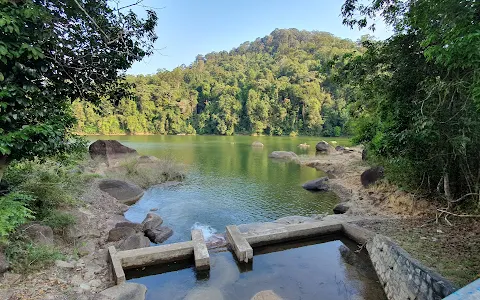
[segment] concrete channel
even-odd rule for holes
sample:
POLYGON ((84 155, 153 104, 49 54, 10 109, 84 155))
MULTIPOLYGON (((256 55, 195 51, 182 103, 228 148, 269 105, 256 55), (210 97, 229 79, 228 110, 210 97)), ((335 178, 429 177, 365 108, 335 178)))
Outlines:
MULTIPOLYGON (((232 225, 226 226, 226 238, 238 261, 247 265, 253 261, 254 255, 253 248, 297 240, 308 239, 330 235, 343 235, 354 241, 367 251, 388 299, 396 300, 411 299, 443 299, 457 290, 448 280, 429 269, 413 258, 404 250, 387 237, 370 231, 348 222, 333 219, 292 224, 261 223, 253 226, 254 230, 245 230, 240 226, 232 225)), ((196 270, 208 270, 210 266, 210 260, 208 250, 202 232, 198 230, 192 230, 192 240, 178 243, 123 251, 117 251, 112 245, 109 249, 109 255, 116 283, 120 284, 126 281, 124 269, 129 269, 162 264, 194 258, 196 270)))

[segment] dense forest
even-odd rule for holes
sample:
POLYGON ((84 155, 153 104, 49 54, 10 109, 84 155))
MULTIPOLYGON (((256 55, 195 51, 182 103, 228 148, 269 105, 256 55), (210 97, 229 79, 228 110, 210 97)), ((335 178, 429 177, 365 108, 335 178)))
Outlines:
POLYGON ((314 135, 337 136, 345 134, 347 130, 346 90, 329 81, 326 67, 333 58, 360 51, 361 47, 352 41, 338 38, 328 33, 301 31, 294 29, 276 29, 270 34, 253 42, 246 42, 229 52, 225 51, 199 55, 191 65, 179 67, 171 71, 162 70, 153 75, 127 76, 127 81, 133 85, 133 96, 121 98, 117 106, 105 98, 98 106, 88 101, 75 101, 73 107, 78 123, 76 129, 78 133, 99 134, 212 134, 231 135, 235 133, 277 135, 314 135))

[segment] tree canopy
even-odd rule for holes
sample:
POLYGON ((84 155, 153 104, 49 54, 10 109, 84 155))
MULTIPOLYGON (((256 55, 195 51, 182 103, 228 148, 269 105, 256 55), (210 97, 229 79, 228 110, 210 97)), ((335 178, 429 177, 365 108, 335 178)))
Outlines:
POLYGON ((14 1, 0 0, 0 177, 6 164, 12 159, 29 158, 39 155, 58 153, 73 145, 71 141, 71 129, 75 121, 70 105, 71 101, 80 98, 92 103, 99 103, 100 99, 113 102, 126 92, 123 73, 136 61, 151 53, 156 36, 154 30, 157 19, 155 12, 149 10, 147 20, 140 19, 130 10, 109 6, 108 1, 76 0, 58 1, 18 0, 14 1))
POLYGON ((362 56, 346 57, 338 77, 342 83, 354 89, 350 101, 355 103, 356 129, 356 141, 366 144, 372 155, 387 165, 390 177, 400 184, 421 194, 440 195, 447 200, 448 207, 464 199, 476 199, 479 206, 480 176, 480 70, 480 2, 470 0, 419 0, 415 1, 377 0, 366 3, 355 0, 347 0, 343 7, 344 23, 351 26, 366 27, 371 25, 371 17, 380 14, 388 24, 392 25, 395 31, 394 35, 386 41, 365 43, 366 51, 362 56))
POLYGON ((197 56, 189 66, 181 66, 171 71, 161 70, 156 74, 150 75, 127 76, 127 81, 135 86, 133 90, 135 97, 124 97, 116 107, 106 100, 96 106, 80 99, 74 103, 75 115, 78 119, 77 132, 86 133, 116 134, 120 133, 135 134, 151 133, 162 134, 213 134, 230 135, 236 133, 245 133, 275 135, 293 134, 339 136, 345 133, 347 117, 345 98, 345 90, 328 79, 325 69, 327 62, 337 56, 361 51, 361 47, 349 40, 338 38, 328 33, 301 31, 294 29, 277 29, 267 36, 245 43, 230 51, 215 52, 197 56))

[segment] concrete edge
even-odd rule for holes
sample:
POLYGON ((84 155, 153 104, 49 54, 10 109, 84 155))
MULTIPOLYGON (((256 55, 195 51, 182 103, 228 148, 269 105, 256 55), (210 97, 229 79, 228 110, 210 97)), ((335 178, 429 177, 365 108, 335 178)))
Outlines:
POLYGON ((158 246, 136 249, 121 251, 117 252, 117 257, 120 259, 122 267, 125 269, 154 265, 171 262, 179 260, 187 259, 193 255, 194 248, 192 240, 191 241, 183 242, 158 246))
POLYGON ((120 260, 117 256, 117 251, 115 247, 113 246, 109 246, 111 247, 108 247, 109 258, 112 266, 112 270, 114 278, 115 281, 117 285, 126 282, 126 279, 124 271, 120 260))
POLYGON ((210 264, 209 253, 205 241, 203 234, 201 230, 196 229, 191 231, 191 235, 193 244, 193 250, 194 254, 195 266, 197 270, 206 270, 210 269, 210 264))
POLYGON ((253 250, 251 246, 239 230, 236 225, 230 225, 226 227, 226 236, 229 243, 232 247, 238 260, 238 261, 247 263, 253 259, 253 250))
POLYGON ((372 240, 375 235, 375 233, 367 229, 361 227, 355 224, 350 224, 352 223, 344 222, 346 223, 342 223, 342 230, 344 235, 346 236, 350 239, 358 243, 359 244, 364 244, 371 240, 372 240))

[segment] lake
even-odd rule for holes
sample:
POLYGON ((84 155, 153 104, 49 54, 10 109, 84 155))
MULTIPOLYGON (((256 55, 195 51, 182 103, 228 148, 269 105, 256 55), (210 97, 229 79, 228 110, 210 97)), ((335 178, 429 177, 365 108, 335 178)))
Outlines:
POLYGON ((166 158, 185 164, 187 172, 185 181, 175 186, 155 186, 147 190, 141 200, 131 207, 125 215, 127 219, 140 223, 151 209, 159 209, 155 212, 164 219, 164 224, 173 228, 174 234, 166 243, 190 240, 190 233, 192 228, 202 229, 207 237, 216 232, 224 232, 227 225, 270 221, 286 216, 295 215, 309 216, 313 214, 332 213, 332 209, 338 201, 335 193, 314 193, 304 190, 301 185, 308 181, 326 175, 322 172, 291 162, 287 162, 269 159, 268 154, 275 150, 292 151, 300 155, 315 155, 315 145, 319 140, 336 141, 337 145, 350 146, 349 139, 343 138, 285 137, 218 136, 90 136, 89 140, 104 139, 115 139, 126 145, 135 149, 142 155, 151 155, 161 158, 166 158), (265 146, 259 149, 251 146, 254 141, 261 141, 265 146), (311 146, 305 150, 297 146, 303 142, 311 146))

